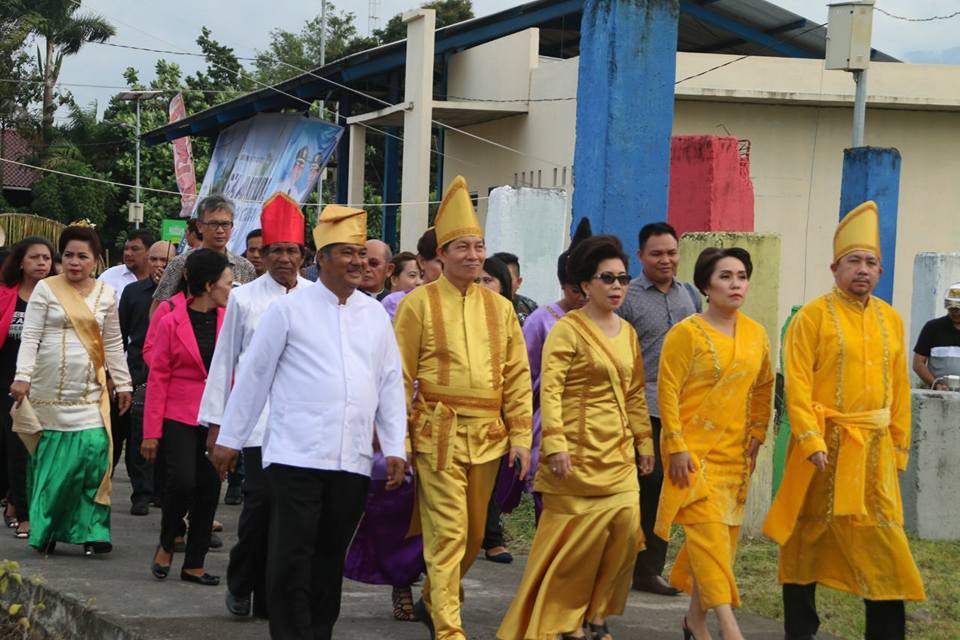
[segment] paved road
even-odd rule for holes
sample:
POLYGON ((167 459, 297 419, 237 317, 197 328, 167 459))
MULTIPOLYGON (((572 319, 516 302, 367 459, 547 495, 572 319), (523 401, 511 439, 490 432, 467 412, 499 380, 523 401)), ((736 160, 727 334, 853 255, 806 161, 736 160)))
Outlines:
MULTIPOLYGON (((49 587, 88 605, 91 611, 146 639, 245 640, 268 638, 267 624, 262 621, 236 619, 224 610, 224 587, 213 588, 183 583, 178 578, 178 556, 170 578, 163 582, 153 579, 148 569, 158 539, 160 511, 154 508, 148 517, 134 517, 128 514, 128 486, 121 467, 117 473, 112 526, 115 551, 109 555, 84 558, 79 547, 59 547, 54 555, 44 559, 25 543, 0 530, 0 558, 19 561, 28 575, 41 576, 49 587)), ((342 615, 335 630, 335 637, 365 640, 427 640, 426 630, 420 623, 399 623, 391 618, 390 589, 345 581, 342 615)), ((472 639, 492 640, 522 575, 522 558, 508 567, 478 560, 464 584, 466 596, 464 624, 472 639)), ((688 603, 685 595, 673 598, 633 593, 624 616, 611 620, 611 628, 619 639, 675 640, 680 637, 680 621, 688 603)), ((228 557, 226 550, 234 543, 239 508, 221 505, 216 516, 225 524, 224 549, 208 554, 207 570, 223 577, 228 557)), ((743 614, 739 616, 748 640, 782 638, 782 626, 774 621, 743 614)))

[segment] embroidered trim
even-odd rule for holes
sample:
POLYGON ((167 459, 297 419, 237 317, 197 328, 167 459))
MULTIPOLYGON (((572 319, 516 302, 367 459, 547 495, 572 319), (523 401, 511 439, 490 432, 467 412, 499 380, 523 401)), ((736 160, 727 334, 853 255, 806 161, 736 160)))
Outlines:
POLYGON ((428 394, 424 393, 424 400, 434 403, 441 402, 445 405, 452 407, 469 407, 493 410, 499 410, 502 405, 502 399, 459 396, 432 392, 428 394))
MULTIPOLYGON (((695 316, 691 316, 691 322, 699 331, 706 342, 713 360, 714 368, 714 386, 719 382, 721 375, 721 365, 718 351, 714 342, 700 320, 695 316)), ((712 428, 712 425, 708 427, 705 422, 705 427, 712 428)))
POLYGON ((578 463, 582 462, 583 456, 584 443, 586 438, 586 419, 588 400, 593 387, 596 364, 590 345, 583 343, 583 339, 577 335, 578 350, 582 349, 586 362, 586 371, 584 383, 581 389, 578 400, 577 425, 577 445, 575 454, 575 458, 578 463))
POLYGON ((795 436, 798 441, 802 441, 814 437, 818 437, 821 435, 819 431, 820 430, 812 429, 795 436))
POLYGON ((518 416, 514 417, 505 417, 504 420, 507 429, 512 433, 516 431, 521 433, 532 430, 532 417, 528 416, 518 416))
POLYGON ((873 306, 875 316, 879 325, 882 341, 883 366, 882 370, 883 380, 883 389, 884 397, 882 406, 886 407, 890 407, 890 398, 892 394, 892 386, 889 378, 890 364, 890 348, 888 331, 879 306, 875 300, 873 306))
POLYGON ((59 378, 57 390, 57 399, 58 401, 62 400, 66 373, 66 348, 68 324, 68 319, 65 308, 63 311, 64 315, 61 336, 60 366, 59 373, 59 378))
POLYGON ((661 437, 666 440, 678 439, 682 439, 682 432, 674 431, 667 432, 662 432, 661 437))
POLYGON ((451 362, 449 348, 444 321, 439 289, 435 285, 426 287, 431 320, 431 326, 435 343, 438 365, 437 384, 442 385, 449 385, 451 362))
POLYGON ((493 423, 488 428, 485 437, 486 440, 491 441, 498 441, 508 437, 508 430, 498 421, 493 423))
POLYGON ((837 364, 837 374, 835 394, 835 403, 838 411, 842 411, 844 406, 843 401, 843 391, 844 369, 846 353, 846 348, 844 336, 835 304, 834 297, 839 296, 838 292, 834 290, 833 295, 825 298, 827 306, 829 312, 837 334, 837 345, 838 349, 837 364))
POLYGON ((555 320, 559 320, 562 316, 558 315, 549 305, 545 305, 545 307, 544 307, 547 311, 555 320))
POLYGON ((840 428, 833 424, 833 429, 831 435, 831 441, 828 448, 827 487, 827 513, 826 518, 827 522, 832 522, 834 515, 833 515, 836 487, 836 477, 837 465, 839 457, 839 450, 841 437, 840 428))
POLYGON ((489 342, 491 373, 491 380, 494 390, 502 388, 503 378, 503 358, 500 325, 494 298, 497 294, 485 288, 480 288, 489 342))
POLYGON ((56 400, 32 399, 30 401, 32 405, 41 406, 78 406, 99 405, 100 401, 99 399, 90 401, 86 400, 56 400))
POLYGON ((542 436, 546 437, 561 435, 565 435, 565 431, 563 427, 542 427, 542 436))

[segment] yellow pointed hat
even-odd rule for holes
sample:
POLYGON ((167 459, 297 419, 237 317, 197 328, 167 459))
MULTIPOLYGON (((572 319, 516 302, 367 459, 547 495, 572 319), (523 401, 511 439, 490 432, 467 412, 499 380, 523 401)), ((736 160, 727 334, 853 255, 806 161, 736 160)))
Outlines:
POLYGON ((879 258, 881 253, 878 212, 876 203, 872 201, 866 201, 846 214, 836 229, 834 240, 834 262, 854 251, 868 251, 873 253, 879 258))
POLYGON ((313 236, 317 250, 331 244, 340 243, 362 245, 367 241, 367 220, 365 211, 340 205, 328 205, 323 210, 313 231, 313 236))
POLYGON ((472 236, 483 238, 484 234, 478 222, 466 181, 462 176, 457 176, 447 188, 435 219, 435 226, 437 238, 437 246, 442 247, 452 241, 461 237, 472 236))

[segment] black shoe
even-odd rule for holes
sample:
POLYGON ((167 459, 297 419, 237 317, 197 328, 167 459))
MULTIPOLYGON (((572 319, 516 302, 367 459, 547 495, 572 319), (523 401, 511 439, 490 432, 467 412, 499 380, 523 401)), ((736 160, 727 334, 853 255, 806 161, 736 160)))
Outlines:
POLYGON ((237 484, 235 485, 229 485, 225 494, 224 500, 224 504, 234 506, 243 504, 242 484, 237 484))
POLYGON ((422 598, 420 598, 413 606, 414 612, 418 618, 427 628, 429 632, 430 640, 435 640, 435 628, 429 613, 422 598))
POLYGON ((144 516, 149 515, 150 507, 150 503, 146 501, 140 501, 132 504, 130 508, 130 514, 136 516, 144 516))
POLYGON ((108 542, 101 542, 88 542, 83 545, 83 554, 88 557, 90 556, 109 553, 113 550, 112 544, 108 542))
POLYGON ((154 555, 154 558, 151 564, 151 573, 156 579, 161 580, 165 579, 168 577, 170 569, 170 565, 161 565, 155 561, 157 553, 161 550, 162 546, 158 545, 154 555))
POLYGON ((162 508, 162 503, 161 496, 157 495, 153 496, 152 496, 149 503, 158 508, 162 508))
POLYGON ((182 581, 193 583, 205 586, 218 586, 220 582, 220 577, 205 573, 200 576, 196 576, 188 573, 182 569, 180 576, 182 581))
POLYGON ((632 584, 632 589, 636 591, 643 591, 659 595, 670 596, 675 596, 679 594, 680 590, 672 586, 661 575, 654 575, 652 576, 634 576, 632 584))
POLYGON ((210 549, 219 549, 223 547, 223 542, 219 535, 215 534, 216 533, 211 533, 210 541, 209 546, 210 549))
POLYGON ((44 555, 52 555, 56 548, 57 541, 51 540, 46 543, 36 548, 37 552, 44 555))
POLYGON ((588 623, 587 626, 588 635, 586 637, 595 640, 602 640, 609 635, 612 635, 609 630, 607 624, 597 625, 592 623, 588 623))
POLYGON ((504 548, 504 551, 491 555, 490 550, 486 550, 484 554, 485 559, 492 562, 503 564, 509 564, 513 562, 513 556, 509 551, 504 548))
POLYGON ((682 622, 682 626, 683 636, 684 640, 696 640, 695 636, 688 626, 686 617, 685 616, 682 622))
POLYGON ((251 600, 249 595, 243 597, 232 594, 228 588, 226 595, 226 607, 230 613, 237 616, 246 617, 250 615, 251 607, 251 600))

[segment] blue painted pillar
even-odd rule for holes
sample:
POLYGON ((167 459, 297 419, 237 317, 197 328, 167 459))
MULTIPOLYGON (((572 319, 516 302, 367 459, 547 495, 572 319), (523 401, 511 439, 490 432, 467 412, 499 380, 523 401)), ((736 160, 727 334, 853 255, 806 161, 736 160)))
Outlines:
MULTIPOLYGON (((400 193, 401 147, 399 138, 401 131, 398 127, 385 127, 385 137, 383 179, 383 201, 389 203, 395 203, 400 201, 400 193)), ((398 251, 397 215, 399 207, 395 205, 383 206, 383 240, 389 244, 394 251, 398 251)), ((399 74, 392 72, 389 80, 388 101, 392 104, 398 102, 400 94, 399 81, 399 74)))
MULTIPOLYGON (((633 256, 639 230, 646 223, 667 220, 670 152, 674 105, 675 66, 678 29, 678 0, 586 0, 581 25, 574 167, 575 187, 573 199, 574 229, 580 217, 589 217, 595 233, 610 233, 620 237, 629 255, 633 256)), ((639 273, 639 263, 631 257, 631 273, 639 273)))
POLYGON ((844 155, 840 205, 840 218, 866 200, 874 200, 878 206, 883 272, 874 294, 892 304, 895 266, 901 156, 897 149, 889 148, 859 147, 845 150, 844 155))
POLYGON ((345 128, 336 148, 337 168, 336 179, 335 202, 339 204, 348 204, 349 164, 350 130, 346 123, 346 118, 350 116, 352 102, 349 94, 344 93, 338 100, 339 116, 340 124, 345 128))

